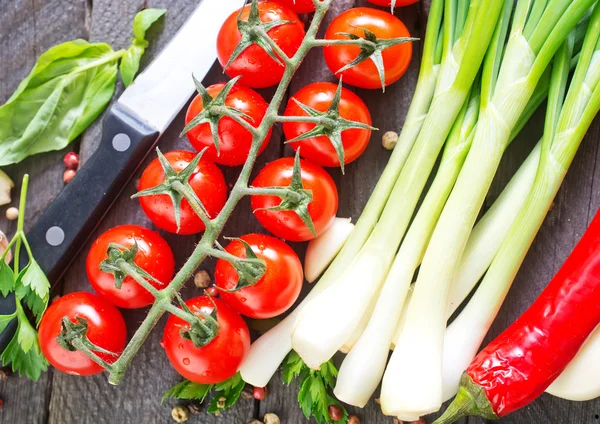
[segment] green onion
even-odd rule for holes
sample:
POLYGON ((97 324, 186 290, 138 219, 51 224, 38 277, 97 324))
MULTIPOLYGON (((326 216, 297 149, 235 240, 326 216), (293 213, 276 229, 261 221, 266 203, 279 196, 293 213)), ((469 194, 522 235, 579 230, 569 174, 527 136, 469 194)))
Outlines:
MULTIPOLYGON (((455 25, 457 14, 451 13, 451 7, 446 8, 444 27, 446 33, 461 34, 455 43, 449 43, 445 37, 445 46, 438 81, 429 111, 413 147, 388 199, 386 206, 370 237, 349 266, 336 272, 337 281, 316 297, 302 309, 292 338, 292 347, 311 368, 317 368, 329 359, 344 344, 358 324, 386 276, 430 173, 454 123, 468 97, 494 29, 490 23, 495 21, 502 8, 503 0, 473 0, 470 5, 463 30, 450 31, 455 25)), ((446 0, 446 5, 462 6, 466 2, 446 0)))
POLYGON ((473 143, 458 178, 438 221, 423 259, 412 299, 408 307, 406 322, 383 379, 381 402, 384 413, 408 420, 438 410, 442 402, 442 359, 450 286, 457 271, 470 234, 512 132, 535 91, 537 85, 557 50, 594 1, 590 0, 519 0, 508 32, 512 6, 512 1, 506 2, 503 17, 499 22, 484 65, 480 113, 473 143), (509 41, 503 45, 507 33, 509 41), (541 15, 536 11, 543 7, 541 15))
POLYGON ((538 232, 579 146, 593 119, 600 109, 600 7, 596 6, 594 11, 574 75, 565 98, 565 90, 567 86, 569 62, 573 41, 565 43, 554 63, 544 134, 541 146, 540 162, 532 189, 526 201, 479 287, 464 309, 448 328, 445 337, 444 361, 445 365, 444 377, 449 380, 443 384, 453 387, 454 392, 458 384, 457 374, 461 374, 473 358, 498 311, 535 236, 538 232))

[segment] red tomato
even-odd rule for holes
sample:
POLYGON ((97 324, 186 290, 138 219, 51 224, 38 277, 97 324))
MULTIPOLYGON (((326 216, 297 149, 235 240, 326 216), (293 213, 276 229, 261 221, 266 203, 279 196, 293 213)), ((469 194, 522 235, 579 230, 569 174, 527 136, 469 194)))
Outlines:
MULTIPOLYGON (((288 103, 284 116, 304 116, 308 115, 297 104, 293 99, 321 112, 327 111, 333 99, 338 85, 325 82, 318 82, 309 85, 298 91, 288 103)), ((340 167, 340 161, 332 143, 325 135, 289 144, 296 150, 301 147, 300 152, 301 156, 319 165, 327 167, 340 167)), ((342 88, 341 98, 339 106, 340 117, 349 120, 371 125, 371 116, 365 103, 355 94, 349 90, 342 88)), ((344 163, 350 163, 360 156, 366 148, 370 140, 371 130, 363 129, 350 129, 342 132, 342 142, 345 154, 344 163)), ((315 124, 303 122, 287 122, 282 125, 287 140, 292 139, 305 133, 314 128, 315 124)))
MULTIPOLYGON (((255 285, 233 292, 221 291, 221 298, 237 311, 246 316, 258 319, 270 318, 279 315, 289 309, 299 296, 302 287, 303 277, 302 265, 296 253, 286 243, 268 235, 251 234, 240 237, 249 244, 258 258, 266 261, 266 273, 255 285)), ((215 271, 215 284, 220 288, 228 290, 236 287, 239 278, 234 268, 227 260, 219 259, 215 271)), ((225 248, 228 253, 241 258, 245 258, 245 246, 240 241, 234 240, 225 248)))
MULTIPOLYGON (((167 194, 139 197, 141 205, 145 213, 156 226, 167 231, 185 235, 199 233, 205 229, 204 224, 184 198, 181 203, 180 221, 181 227, 178 232, 176 223, 173 204, 171 198, 167 194)), ((227 186, 223 175, 219 168, 211 162, 202 159, 189 180, 190 185, 206 209, 210 217, 214 218, 221 210, 227 200, 227 186)), ((157 186, 166 180, 158 157, 145 168, 140 180, 138 190, 143 190, 157 186)), ((181 171, 195 158, 196 154, 188 151, 172 151, 164 155, 175 171, 181 171)))
MULTIPOLYGON (((338 205, 338 194, 334 181, 324 169, 310 162, 301 160, 301 177, 305 190, 312 190, 313 199, 308 206, 308 211, 313 221, 317 236, 323 233, 331 224, 336 216, 338 205)), ((281 199, 276 196, 262 196, 256 195, 251 197, 251 205, 255 215, 261 224, 268 230, 276 236, 291 241, 306 241, 316 238, 297 214, 293 211, 270 211, 257 209, 273 207, 281 204, 281 199)), ((294 158, 288 157, 271 162, 262 169, 252 184, 255 187, 289 186, 293 172, 294 158)))
MULTIPOLYGON (((240 82, 245 85, 256 88, 268 87, 277 84, 281 79, 285 69, 283 65, 275 61, 258 45, 254 44, 249 47, 228 66, 225 72, 231 77, 242 75, 240 82)), ((304 27, 298 16, 286 6, 273 1, 258 2, 259 15, 262 22, 269 22, 279 20, 291 21, 294 23, 277 26, 268 31, 269 36, 282 50, 288 57, 292 57, 300 46, 305 35, 304 27)), ((237 26, 239 11, 236 11, 225 21, 218 34, 217 45, 218 60, 224 67, 242 38, 237 26)), ((248 20, 250 5, 244 7, 241 19, 248 20)))
MULTIPOLYGON (((218 127, 220 154, 217 153, 209 123, 202 124, 187 132, 188 139, 197 152, 209 146, 203 157, 211 161, 228 166, 235 166, 244 164, 250 150, 252 142, 252 134, 232 119, 224 116, 219 122, 218 127)), ((268 105, 261 95, 253 90, 240 85, 235 85, 228 94, 226 100, 226 105, 245 113, 252 118, 249 122, 257 128, 264 118, 268 105)), ((198 94, 189 106, 185 119, 186 125, 203 110, 202 98, 198 94)), ((207 87, 208 93, 214 98, 220 93, 225 84, 220 83, 207 87)), ((271 136, 270 130, 259 150, 259 154, 266 148, 271 136)))
POLYGON ((92 344, 117 354, 117 356, 97 352, 98 356, 108 363, 114 363, 122 351, 126 342, 127 334, 125 322, 118 309, 100 296, 86 292, 75 292, 63 296, 51 304, 43 316, 39 328, 39 338, 42 352, 51 365, 63 372, 73 375, 87 376, 101 373, 104 369, 79 351, 70 351, 63 348, 56 340, 61 331, 61 319, 66 316, 73 322, 77 322, 76 318, 84 318, 88 325, 87 337, 92 344))
MULTIPOLYGON (((419 1, 420 0, 396 0, 395 3, 395 7, 401 7, 410 5, 415 3, 419 1)), ((392 0, 368 0, 370 3, 381 6, 386 6, 390 7, 392 3, 392 0)))
POLYGON ((88 253, 86 266, 88 278, 95 291, 115 305, 122 308, 140 308, 152 304, 155 297, 130 277, 126 277, 120 289, 116 289, 114 275, 100 270, 100 263, 108 258, 107 251, 110 243, 114 243, 129 249, 137 242, 138 251, 134 259, 134 263, 162 283, 162 285, 151 280, 147 281, 158 289, 162 289, 166 284, 170 282, 174 274, 175 263, 173 254, 168 244, 158 233, 141 226, 133 225, 122 225, 110 229, 97 238, 88 253))
MULTIPOLYGON (((403 37, 410 37, 408 30, 398 18, 388 12, 372 8, 359 7, 348 10, 337 17, 332 21, 325 34, 325 39, 347 39, 348 37, 340 33, 351 33, 364 38, 364 33, 360 28, 365 28, 373 32, 378 38, 387 39, 403 37)), ((385 71, 385 85, 387 86, 398 80, 408 69, 412 55, 412 45, 410 42, 396 45, 386 49, 382 53, 385 71)), ((338 77, 342 76, 344 82, 358 87, 372 89, 382 88, 377 68, 371 60, 367 60, 336 75, 338 77)), ((324 47, 324 54, 326 62, 331 71, 335 73, 340 69, 355 59, 360 54, 360 47, 353 45, 336 45, 324 47)))
POLYGON ((225 380, 235 375, 248 353, 250 346, 250 337, 248 328, 241 316, 220 299, 201 296, 185 301, 192 312, 199 310, 207 314, 213 311, 213 301, 217 311, 217 321, 219 325, 219 331, 215 338, 205 346, 196 349, 192 341, 182 338, 180 331, 190 329, 189 323, 173 315, 169 318, 165 326, 163 344, 168 358, 174 368, 184 377, 191 381, 201 384, 214 384, 225 380))
POLYGON ((285 5, 298 14, 312 13, 316 10, 315 6, 312 0, 276 0, 285 5))

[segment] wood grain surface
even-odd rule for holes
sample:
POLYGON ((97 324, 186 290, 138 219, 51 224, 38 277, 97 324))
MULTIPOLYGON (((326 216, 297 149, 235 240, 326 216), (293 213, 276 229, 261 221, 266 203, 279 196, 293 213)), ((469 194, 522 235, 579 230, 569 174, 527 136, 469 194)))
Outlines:
MULTIPOLYGON (((176 401, 159 402, 162 394, 181 379, 170 366, 159 344, 164 323, 163 318, 135 359, 122 384, 116 387, 109 385, 104 375, 82 378, 49 371, 36 383, 13 376, 0 383, 0 396, 5 405, 0 411, 0 423, 53 424, 89 423, 171 423, 170 411, 176 401)), ((143 68, 164 47, 199 1, 196 0, 0 0, 0 103, 4 102, 28 73, 39 54, 54 44, 76 38, 108 42, 116 48, 126 47, 131 36, 130 27, 135 13, 144 7, 164 7, 168 9, 167 17, 149 31, 151 45, 142 63, 143 68)), ((600 152, 598 144, 600 125, 597 121, 586 137, 546 220, 489 335, 493 338, 527 308, 562 264, 600 206, 600 152)), ((336 169, 329 170, 338 185, 340 200, 339 216, 358 217, 390 155, 381 146, 381 132, 401 130, 418 74, 421 43, 416 42, 411 66, 405 77, 384 92, 352 89, 367 103, 379 133, 374 133, 368 149, 360 159, 347 167, 345 177, 336 169)), ((27 171, 31 179, 27 216, 29 227, 63 187, 62 176, 64 169, 61 158, 66 151, 79 151, 83 163, 93 154, 100 140, 101 122, 99 118, 81 138, 64 151, 35 156, 16 166, 7 167, 6 171, 17 183, 27 171)), ((294 424, 306 422, 296 402, 298 385, 284 386, 278 373, 269 386, 269 396, 263 401, 243 400, 234 408, 218 417, 203 413, 190 417, 190 423, 246 423, 269 412, 277 413, 283 423, 294 424)), ((589 424, 599 423, 600 400, 581 403, 569 402, 545 395, 530 406, 499 421, 503 424, 557 423, 589 424)), ((488 208, 541 134, 543 115, 537 114, 507 152, 486 203, 488 208)), ((134 193, 138 172, 91 238, 115 225, 133 223, 153 227, 140 208, 129 196, 134 193)), ((320 50, 311 51, 289 88, 292 94, 311 81, 335 81, 325 65, 320 50)), ((263 231, 251 214, 248 199, 241 202, 223 234, 233 236, 263 231)), ((79 290, 91 290, 84 270, 88 243, 64 278, 64 283, 54 295, 79 290)), ((427 1, 396 11, 413 35, 423 36, 427 12, 427 1)), ((181 112, 158 144, 162 150, 190 149, 187 139, 178 137, 185 118, 181 112)), ((256 169, 292 151, 284 147, 280 126, 276 127, 269 145, 258 161, 256 169)), ((175 252, 178 266, 184 262, 199 237, 183 237, 162 232, 175 252)), ((373 399, 363 410, 349 408, 367 424, 392 423, 392 418, 383 416, 373 399)), ((365 1, 335 0, 324 26, 339 12, 365 1)), ((144 311, 123 311, 131 334, 144 316, 144 311)), ((216 64, 205 80, 205 85, 225 80, 220 68, 216 64)), ((7 222, 1 208, 0 229, 11 235, 15 228, 14 223, 7 222)), ((223 169, 229 183, 234 181, 240 168, 223 169)), ((182 296, 189 297, 200 293, 189 283, 182 296)), ((214 263, 208 260, 201 266, 212 275, 214 263)), ((305 245, 297 244, 293 247, 303 256, 305 245)), ((482 423, 480 419, 470 418, 461 422, 482 423)), ((268 99, 273 90, 261 90, 268 99)), ((18 198, 16 188, 13 192, 13 204, 18 198)), ((151 153, 146 164, 156 156, 151 153)))

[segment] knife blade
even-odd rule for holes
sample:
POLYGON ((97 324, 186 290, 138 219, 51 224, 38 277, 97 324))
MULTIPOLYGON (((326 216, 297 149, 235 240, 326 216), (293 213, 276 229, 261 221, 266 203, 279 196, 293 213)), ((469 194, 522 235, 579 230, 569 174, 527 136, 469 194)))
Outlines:
MULTIPOLYGON (((243 0, 203 0, 165 48, 123 93, 104 118, 101 143, 97 150, 79 171, 75 177, 43 213, 27 236, 35 258, 53 285, 58 281, 109 209, 131 177, 163 133, 195 91, 192 74, 201 79, 206 75, 216 59, 216 41, 219 29, 227 17, 243 6, 243 0)), ((0 296, 0 314, 11 314, 15 309, 14 297, 5 299, 0 296)), ((0 334, 0 352, 12 338, 10 330, 0 334)), ((12 329, 13 334, 16 325, 9 325, 6 330, 12 329)))

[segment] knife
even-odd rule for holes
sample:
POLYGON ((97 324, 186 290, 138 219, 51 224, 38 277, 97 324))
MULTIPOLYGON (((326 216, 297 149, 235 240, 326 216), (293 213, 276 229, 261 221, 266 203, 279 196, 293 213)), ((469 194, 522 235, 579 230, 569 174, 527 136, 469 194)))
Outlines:
MULTIPOLYGON (((123 93, 104 118, 102 139, 99 147, 74 178, 44 212, 27 236, 34 256, 52 284, 58 281, 109 209, 161 135, 188 101, 195 91, 192 74, 200 80, 207 74, 217 57, 216 42, 219 30, 225 20, 243 5, 242 0, 203 0, 170 42, 150 65, 135 80, 123 93)), ((15 310, 14 293, 5 298, 0 295, 0 315, 12 314, 15 310)), ((4 350, 16 330, 16 320, 12 321, 0 335, 0 351, 4 350)))

